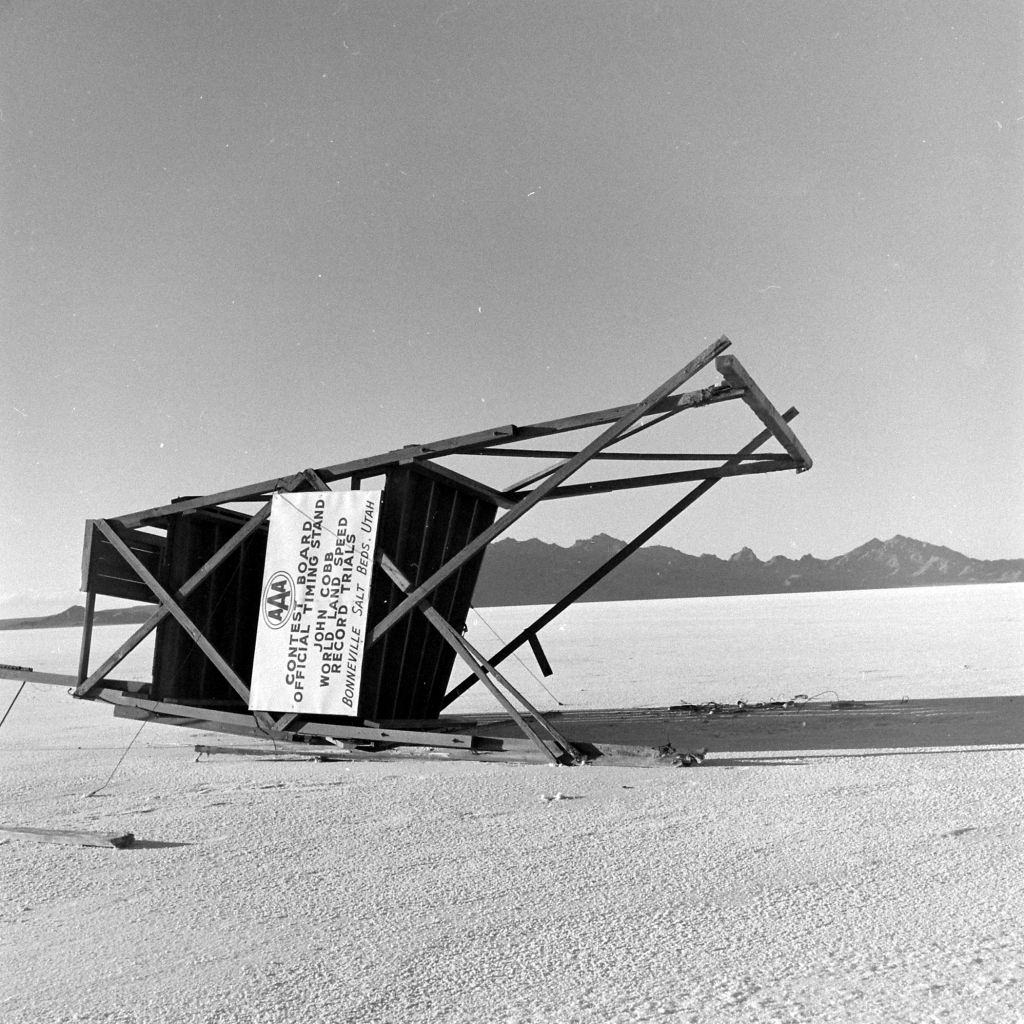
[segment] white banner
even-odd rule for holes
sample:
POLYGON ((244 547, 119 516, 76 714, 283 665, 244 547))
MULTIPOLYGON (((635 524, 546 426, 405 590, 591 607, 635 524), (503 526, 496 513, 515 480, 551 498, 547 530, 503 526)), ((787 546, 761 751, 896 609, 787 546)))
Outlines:
POLYGON ((277 493, 273 495, 249 705, 252 710, 353 716, 357 714, 378 516, 382 492, 375 491, 277 493))

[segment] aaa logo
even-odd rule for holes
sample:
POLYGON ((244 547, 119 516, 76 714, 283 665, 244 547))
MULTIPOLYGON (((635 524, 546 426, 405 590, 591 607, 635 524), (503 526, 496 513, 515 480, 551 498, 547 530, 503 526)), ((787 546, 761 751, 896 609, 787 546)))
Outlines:
POLYGON ((264 620, 271 629, 278 629, 287 622, 294 604, 295 590, 293 581, 289 574, 283 571, 277 571, 271 577, 264 589, 262 600, 262 612, 264 620))

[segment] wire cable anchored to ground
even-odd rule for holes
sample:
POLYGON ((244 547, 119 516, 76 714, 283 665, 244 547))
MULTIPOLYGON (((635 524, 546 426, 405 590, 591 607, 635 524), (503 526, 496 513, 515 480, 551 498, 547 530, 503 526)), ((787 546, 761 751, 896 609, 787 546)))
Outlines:
POLYGON ((0 719, 0 727, 2 727, 25 687, 27 681, 22 681, 14 697, 11 701, 3 715, 0 719))
MULTIPOLYGON (((518 653, 513 652, 512 656, 541 688, 551 697, 559 707, 564 707, 567 705, 558 699, 552 692, 519 656, 518 653)), ((470 606, 473 612, 488 629, 493 634, 494 638, 504 645, 506 641, 483 616, 475 606, 470 606)))
POLYGON ((153 713, 147 710, 145 718, 132 738, 127 745, 105 781, 101 786, 88 793, 84 794, 85 797, 94 797, 99 795, 109 784, 145 726, 151 719, 153 713))

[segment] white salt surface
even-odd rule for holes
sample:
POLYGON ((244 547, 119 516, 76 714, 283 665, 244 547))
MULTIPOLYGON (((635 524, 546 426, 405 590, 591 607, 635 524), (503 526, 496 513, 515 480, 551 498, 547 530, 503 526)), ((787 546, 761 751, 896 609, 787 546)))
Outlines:
MULTIPOLYGON (((831 691, 844 699, 869 700, 964 696, 998 696, 1024 693, 1024 584, 577 604, 545 628, 539 636, 556 675, 543 681, 557 700, 572 708, 665 706, 680 703, 762 701, 831 691)), ((468 639, 487 654, 501 648, 493 633, 508 641, 537 617, 545 608, 486 609, 470 615, 468 639)), ((527 645, 500 668, 523 693, 543 710, 557 706, 538 684, 540 672, 527 645)), ((491 698, 476 689, 450 708, 454 712, 476 712, 492 708, 491 698)))
MULTIPOLYGON (((325 764, 219 755, 196 763, 191 745, 218 739, 207 733, 114 719, 107 709, 37 685, 25 689, 0 732, 0 790, 7 825, 135 832, 136 847, 119 850, 9 842, 0 847, 0 1021, 188 1024, 550 1022, 1018 1022, 1024 1020, 1024 894, 1019 880, 1024 838, 1023 747, 721 758, 694 769, 558 768, 419 760, 325 764), (83 796, 103 784, 136 733, 136 741, 100 796, 83 796)), ((1014 587, 973 588, 954 614, 947 603, 859 614, 863 629, 889 630, 859 643, 837 609, 858 595, 816 595, 836 621, 831 641, 799 645, 770 599, 730 599, 765 645, 759 655, 730 651, 738 627, 721 604, 690 629, 685 656, 716 657, 739 688, 756 671, 773 693, 811 692, 810 679, 853 684, 873 666, 918 697, 924 670, 889 637, 922 636, 930 616, 942 632, 970 618, 944 662, 935 660, 935 634, 918 653, 950 687, 981 678, 1001 692, 1020 693, 1020 591, 994 612, 987 595, 1014 587), (834 662, 859 651, 862 664, 843 675, 834 662), (1001 640, 986 658, 978 635, 999 636, 1001 640)), ((581 680, 603 632, 613 649, 599 686, 620 682, 636 653, 608 624, 629 619, 630 606, 590 605, 573 611, 563 638, 545 645, 560 670, 567 653, 581 680)), ((684 653, 666 662, 674 618, 644 608, 626 631, 652 646, 628 676, 641 706, 687 695, 676 686, 684 653), (652 662, 677 673, 653 690, 652 662)), ((41 651, 49 642, 10 649, 9 634, 0 635, 0 660, 70 671, 77 649, 41 651)), ((621 704, 609 688, 584 696, 596 706, 621 704)), ((18 688, 0 680, 0 708, 18 688)))

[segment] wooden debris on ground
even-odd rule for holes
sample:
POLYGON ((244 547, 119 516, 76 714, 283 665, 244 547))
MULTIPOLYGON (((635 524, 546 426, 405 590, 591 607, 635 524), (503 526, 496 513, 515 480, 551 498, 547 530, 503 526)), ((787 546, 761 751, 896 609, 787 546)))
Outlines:
POLYGON ((136 841, 133 833, 119 833, 61 829, 46 829, 0 825, 0 836, 32 842, 36 842, 95 847, 124 848, 131 846, 136 841))

